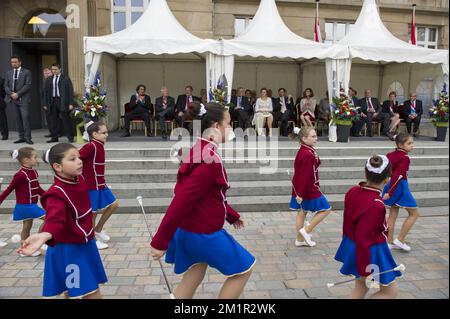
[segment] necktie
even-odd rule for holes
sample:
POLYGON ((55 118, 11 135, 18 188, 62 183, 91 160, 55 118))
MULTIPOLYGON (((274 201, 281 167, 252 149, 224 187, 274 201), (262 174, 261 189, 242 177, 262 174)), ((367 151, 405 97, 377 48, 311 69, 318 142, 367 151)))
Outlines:
POLYGON ((189 112, 190 108, 190 96, 186 96, 187 100, 187 105, 186 103, 187 107, 187 111, 189 112))
POLYGON ((239 96, 238 99, 238 106, 240 109, 242 102, 241 104, 242 100, 242 97, 239 96))
POLYGON ((373 105, 370 98, 367 99, 369 107, 368 111, 370 112, 374 112, 375 111, 373 107, 373 105))
POLYGON ((55 76, 54 78, 53 89, 53 97, 59 97, 59 91, 58 84, 59 76, 55 76))
POLYGON ((13 83, 13 87, 12 91, 15 92, 16 92, 16 88, 18 79, 18 69, 16 69, 14 70, 13 83))
POLYGON ((286 110, 285 99, 286 98, 282 97, 280 98, 281 102, 281 113, 282 113, 284 114, 286 110))
POLYGON ((416 102, 415 100, 411 102, 411 111, 412 113, 416 113, 416 102))
POLYGON ((166 109, 167 105, 167 98, 165 97, 163 97, 163 108, 166 109))
POLYGON ((394 113, 393 102, 391 101, 390 105, 390 109, 391 113, 394 113))

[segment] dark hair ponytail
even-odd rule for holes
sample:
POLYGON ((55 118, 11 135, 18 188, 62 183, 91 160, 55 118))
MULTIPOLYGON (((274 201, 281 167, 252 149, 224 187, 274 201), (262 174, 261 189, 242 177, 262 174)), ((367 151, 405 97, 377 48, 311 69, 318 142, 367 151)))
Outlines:
MULTIPOLYGON (((370 172, 366 165, 365 168, 365 173, 367 181, 375 184, 379 184, 383 182, 384 180, 392 175, 392 166, 390 162, 389 162, 385 169, 380 173, 370 172)), ((383 160, 379 155, 375 155, 370 158, 369 162, 372 167, 377 168, 381 167, 383 164, 383 160)))
POLYGON ((64 157, 67 152, 68 151, 72 149, 77 149, 75 146, 69 143, 58 143, 45 152, 43 157, 43 161, 49 164, 53 167, 53 163, 61 164, 64 157))
POLYGON ((194 120, 201 120, 201 135, 215 123, 220 123, 224 120, 225 116, 224 115, 227 111, 224 107, 217 103, 212 102, 205 104, 206 113, 200 116, 201 107, 202 109, 202 104, 198 102, 192 102, 190 109, 190 114, 194 120))

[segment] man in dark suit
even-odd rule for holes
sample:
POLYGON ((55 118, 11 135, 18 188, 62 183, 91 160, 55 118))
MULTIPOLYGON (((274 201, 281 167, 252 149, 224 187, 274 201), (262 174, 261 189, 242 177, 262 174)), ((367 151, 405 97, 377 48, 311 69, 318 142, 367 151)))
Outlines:
POLYGON ((40 89, 40 104, 43 109, 45 113, 46 121, 48 127, 49 133, 48 135, 45 135, 45 137, 52 137, 51 131, 50 130, 50 126, 51 120, 50 113, 47 107, 46 108, 47 103, 45 99, 45 89, 46 81, 49 77, 53 76, 51 69, 47 68, 43 68, 43 80, 42 85, 40 89))
POLYGON ((9 133, 7 120, 6 111, 6 106, 7 106, 4 100, 6 95, 4 88, 4 84, 5 80, 0 74, 0 132, 2 136, 2 140, 7 140, 8 138, 9 133))
POLYGON ((73 109, 74 92, 72 83, 69 77, 61 73, 61 67, 59 63, 54 63, 51 68, 53 75, 46 80, 45 91, 45 98, 46 104, 43 108, 50 113, 50 129, 51 139, 46 143, 51 143, 58 142, 59 126, 59 121, 61 118, 64 133, 71 144, 74 140, 74 129, 72 121, 70 117, 70 113, 73 109))
POLYGON ((231 102, 234 106, 230 112, 234 118, 238 121, 238 125, 242 130, 246 130, 250 125, 250 119, 251 111, 252 107, 251 102, 245 95, 245 89, 240 86, 237 90, 237 96, 231 98, 231 102))
POLYGON ((411 133, 412 124, 414 124, 413 132, 413 136, 417 138, 417 134, 423 112, 423 106, 421 100, 417 100, 417 96, 415 92, 410 92, 410 100, 404 101, 403 111, 405 118, 408 134, 412 134, 411 133))
POLYGON ((31 73, 29 70, 22 67, 22 61, 20 57, 16 56, 11 56, 11 62, 12 70, 8 71, 6 77, 4 88, 6 95, 5 101, 11 105, 16 111, 17 131, 18 129, 19 139, 13 143, 17 144, 22 143, 34 144, 31 139, 31 128, 29 118, 29 106, 31 102, 31 92, 32 78, 31 73))
POLYGON ((193 90, 192 86, 189 85, 185 87, 185 94, 181 95, 179 95, 176 102, 175 113, 175 119, 178 127, 182 127, 184 121, 192 120, 192 117, 189 115, 190 105, 193 101, 197 101, 201 103, 201 98, 192 95, 193 90))
POLYGON ((161 89, 162 96, 157 98, 155 103, 156 111, 156 117, 159 122, 162 133, 162 138, 167 140, 167 134, 165 122, 167 120, 172 120, 174 117, 175 101, 173 97, 169 96, 169 89, 164 85, 161 89))
POLYGON ((145 94, 146 90, 146 86, 142 84, 139 84, 136 89, 136 94, 132 95, 130 99, 129 106, 130 112, 125 113, 124 117, 125 127, 125 133, 120 137, 127 137, 131 136, 130 132, 129 132, 131 120, 135 118, 139 118, 143 120, 147 128, 147 136, 151 137, 152 128, 151 125, 151 113, 152 109, 151 98, 149 95, 145 94))
MULTIPOLYGON (((365 89, 365 97, 360 100, 359 103, 361 107, 361 118, 363 123, 366 123, 367 129, 367 134, 369 137, 373 137, 372 130, 372 123, 374 120, 379 121, 383 123, 383 133, 385 136, 389 136, 388 134, 390 122, 390 119, 388 115, 384 113, 382 113, 382 109, 378 99, 372 97, 372 93, 370 89, 365 89)), ((359 130, 357 133, 359 133, 360 129, 359 130)))
MULTIPOLYGON (((350 87, 349 86, 348 95, 352 102, 354 106, 357 110, 357 113, 360 117, 361 113, 361 110, 359 102, 360 101, 357 96, 357 92, 354 88, 350 87)), ((364 123, 365 122, 361 119, 354 122, 351 129, 351 135, 356 137, 360 137, 361 133, 360 132, 364 123)))
POLYGON ((280 88, 278 92, 279 97, 274 99, 273 109, 274 117, 274 121, 278 122, 281 121, 280 130, 280 136, 288 136, 288 122, 290 118, 295 116, 295 107, 293 99, 291 95, 286 97, 286 89, 280 88))

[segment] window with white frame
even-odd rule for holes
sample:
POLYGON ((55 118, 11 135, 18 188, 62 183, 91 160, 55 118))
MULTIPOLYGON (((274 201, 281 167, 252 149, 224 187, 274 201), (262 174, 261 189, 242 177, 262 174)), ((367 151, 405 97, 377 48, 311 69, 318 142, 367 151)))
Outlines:
MULTIPOLYGON (((432 49, 437 49, 438 47, 438 28, 434 27, 420 26, 416 26, 416 42, 417 46, 419 46, 432 49)), ((411 26, 409 26, 409 39, 411 36, 411 26)))
POLYGON ((431 78, 424 78, 419 84, 416 89, 417 99, 422 101, 423 107, 423 114, 427 116, 429 108, 432 106, 432 101, 434 93, 434 80, 431 78))
POLYGON ((243 33, 249 25, 252 20, 253 17, 235 17, 234 27, 235 33, 234 31, 235 37, 236 37, 243 33))
POLYGON ((354 26, 354 23, 346 22, 326 22, 325 25, 325 38, 324 42, 327 43, 332 44, 337 42, 343 38, 351 31, 354 26))
POLYGON ((389 97, 389 93, 393 91, 396 92, 396 98, 399 104, 403 104, 404 100, 404 88, 400 82, 396 81, 392 83, 391 84, 387 91, 386 96, 389 97))
POLYGON ((138 20, 145 10, 149 4, 150 0, 112 0, 112 29, 113 33, 120 31, 126 28, 131 25, 138 20))

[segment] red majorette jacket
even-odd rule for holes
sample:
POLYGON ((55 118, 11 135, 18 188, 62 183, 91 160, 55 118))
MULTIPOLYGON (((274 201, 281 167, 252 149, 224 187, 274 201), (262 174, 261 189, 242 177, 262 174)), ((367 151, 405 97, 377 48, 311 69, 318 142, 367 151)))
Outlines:
POLYGON ((391 196, 393 195, 398 184, 401 179, 407 180, 408 172, 410 164, 410 159, 406 151, 401 149, 397 149, 393 152, 389 153, 386 155, 390 162, 392 166, 392 172, 391 181, 389 189, 389 195, 391 196))
POLYGON ((294 164, 294 172, 293 181, 292 196, 300 196, 304 200, 309 200, 319 198, 322 194, 320 189, 318 169, 321 163, 319 158, 314 148, 306 145, 302 144, 296 156, 294 164))
POLYGON ((39 196, 42 196, 45 192, 40 186, 38 179, 38 174, 36 170, 32 168, 27 168, 22 166, 20 170, 15 174, 8 188, 4 190, 0 197, 0 204, 6 199, 13 190, 15 190, 17 204, 35 204, 39 201, 39 196))

